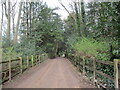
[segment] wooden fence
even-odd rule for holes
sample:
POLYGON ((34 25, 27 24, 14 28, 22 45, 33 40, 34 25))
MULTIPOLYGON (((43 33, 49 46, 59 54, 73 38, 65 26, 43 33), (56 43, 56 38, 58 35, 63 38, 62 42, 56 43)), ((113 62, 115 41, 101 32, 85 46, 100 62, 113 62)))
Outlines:
POLYGON ((0 71, 0 75, 1 81, 0 79, 0 84, 4 83, 4 82, 9 80, 9 81, 14 77, 19 74, 22 73, 27 69, 34 66, 35 65, 36 65, 44 61, 45 60, 47 60, 47 54, 42 54, 40 55, 35 55, 27 56, 26 58, 20 57, 16 59, 5 61, 0 62, 0 66, 2 63, 2 71, 0 71))
POLYGON ((120 78, 120 74, 119 76, 120 70, 120 66, 119 68, 120 64, 120 59, 114 59, 114 62, 110 61, 95 60, 97 59, 93 58, 92 59, 83 57, 81 58, 78 56, 76 56, 72 54, 71 53, 68 57, 70 58, 70 60, 77 68, 78 69, 81 71, 82 71, 83 75, 87 74, 86 73, 86 69, 90 70, 91 72, 92 70, 92 81, 94 85, 97 84, 98 84, 104 88, 107 88, 99 82, 97 80, 97 74, 98 74, 112 81, 113 83, 114 81, 114 87, 117 89, 119 89, 120 81, 119 83, 120 78), (113 75, 113 76, 107 74, 102 71, 98 70, 97 69, 97 64, 100 64, 101 66, 106 65, 112 66, 113 68, 113 73, 112 71, 113 75), (88 63, 86 62, 89 61, 88 63))

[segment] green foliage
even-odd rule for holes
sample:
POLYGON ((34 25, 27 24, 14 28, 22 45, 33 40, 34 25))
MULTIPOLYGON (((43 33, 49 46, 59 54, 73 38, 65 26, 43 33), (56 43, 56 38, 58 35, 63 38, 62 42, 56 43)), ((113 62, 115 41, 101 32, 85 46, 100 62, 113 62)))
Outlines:
POLYGON ((110 49, 109 50, 109 46, 108 43, 104 42, 97 41, 91 38, 81 37, 83 38, 80 38, 70 46, 75 50, 75 52, 76 50, 78 54, 80 54, 92 56, 96 57, 97 59, 104 60, 108 60, 110 58, 109 53, 108 53, 110 49))
POLYGON ((4 61, 6 61, 10 59, 16 59, 16 58, 21 56, 23 54, 21 53, 17 53, 14 49, 13 47, 8 47, 3 49, 3 54, 2 52, 3 56, 2 54, 3 60, 4 61))
POLYGON ((97 42, 93 42, 95 41, 91 39, 91 40, 84 37, 82 39, 75 43, 72 47, 76 49, 79 53, 82 53, 91 55, 95 56, 97 53, 96 48, 97 50, 96 43, 97 42))
MULTIPOLYGON (((41 2, 23 2, 23 5, 21 13, 21 20, 20 27, 18 31, 19 31, 19 39, 16 44, 13 45, 13 41, 11 39, 10 44, 10 46, 8 46, 9 44, 7 39, 3 37, 3 57, 4 60, 8 60, 10 58, 12 59, 20 56, 24 57, 32 55, 35 55, 43 53, 48 53, 51 58, 51 56, 53 57, 57 56, 57 55, 61 47, 60 44, 64 41, 63 32, 64 34, 63 27, 63 23, 59 15, 54 11, 58 9, 59 8, 54 8, 52 9, 47 6, 43 1, 39 1, 41 2), (59 50, 58 49, 59 47, 59 50)), ((13 36, 12 36, 13 38, 15 37, 13 36)))
MULTIPOLYGON (((32 19, 31 17, 31 25, 29 21, 28 23, 32 26, 30 27, 26 27, 26 22, 24 22, 25 18, 24 17, 26 17, 27 18, 26 14, 27 12, 24 13, 24 16, 22 19, 23 23, 23 27, 22 25, 21 28, 25 28, 20 32, 24 35, 21 36, 21 40, 20 43, 22 48, 22 52, 24 52, 24 55, 37 54, 44 53, 44 52, 49 54, 49 56, 55 57, 57 52, 58 52, 59 44, 58 46, 59 42, 63 41, 63 31, 62 29, 63 25, 62 21, 60 17, 56 12, 55 14, 55 10, 57 10, 57 8, 52 9, 48 7, 45 3, 41 2, 39 3, 35 2, 37 3, 32 3, 31 9, 32 7, 35 11, 33 17, 32 19), (27 32, 27 36, 26 34, 27 32)), ((29 8, 29 4, 27 7, 26 4, 24 4, 24 8, 29 8)))
POLYGON ((107 53, 99 53, 97 56, 96 54, 96 58, 99 60, 107 61, 110 60, 110 55, 107 53))

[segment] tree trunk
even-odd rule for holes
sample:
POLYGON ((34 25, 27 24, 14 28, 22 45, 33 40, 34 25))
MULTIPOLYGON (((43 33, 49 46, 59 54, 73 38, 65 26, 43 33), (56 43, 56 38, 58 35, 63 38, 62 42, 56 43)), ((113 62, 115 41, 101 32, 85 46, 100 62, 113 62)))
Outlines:
POLYGON ((32 23, 31 19, 31 15, 32 5, 30 1, 30 38, 31 36, 31 21, 32 23))
POLYGON ((8 47, 10 44, 10 0, 8 2, 8 23, 7 28, 6 37, 8 41, 8 47))
POLYGON ((12 17, 13 25, 12 24, 13 28, 12 26, 13 30, 13 36, 15 36, 15 31, 14 27, 15 27, 14 21, 14 17, 12 17))
MULTIPOLYGON (((0 62, 2 59, 2 30, 3 18, 3 2, 2 5, 2 14, 1 23, 0 27, 1 25, 0 29, 1 27, 0 34, 0 62)), ((2 68, 2 63, 0 66, 0 71, 3 71, 1 70, 2 68)), ((1 88, 1 87, 0 86, 0 88, 1 88)))
POLYGON ((12 6, 12 26, 13 32, 13 36, 15 36, 15 24, 14 19, 15 21, 15 15, 14 6, 12 6))
POLYGON ((80 2, 81 4, 81 10, 80 15, 81 27, 80 25, 82 32, 82 36, 85 35, 85 11, 84 2, 80 2))
POLYGON ((20 2, 20 5, 18 17, 16 28, 14 39, 14 44, 16 44, 17 43, 18 33, 19 26, 21 13, 22 7, 22 2, 20 2))
POLYGON ((0 37, 0 48, 2 48, 2 30, 3 18, 3 2, 2 5, 2 13, 1 24, 0 37))
POLYGON ((76 15, 76 29, 79 35, 81 35, 82 34, 80 28, 80 20, 78 8, 77 2, 74 2, 75 11, 76 15))

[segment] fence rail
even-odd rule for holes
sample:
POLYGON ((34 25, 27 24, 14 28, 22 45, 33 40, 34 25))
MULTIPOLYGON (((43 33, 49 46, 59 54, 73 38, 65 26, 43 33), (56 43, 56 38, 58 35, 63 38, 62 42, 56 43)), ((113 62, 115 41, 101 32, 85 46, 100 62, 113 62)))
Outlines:
POLYGON ((114 82, 114 86, 117 90, 118 89, 120 88, 119 86, 120 82, 119 83, 120 76, 119 78, 120 75, 119 74, 120 72, 119 71, 120 59, 114 59, 112 63, 112 61, 107 61, 97 60, 94 58, 90 59, 92 58, 88 58, 84 57, 80 58, 80 56, 77 56, 73 54, 71 54, 67 57, 71 59, 69 60, 81 71, 82 71, 83 75, 87 74, 86 73, 86 69, 87 69, 93 72, 92 74, 92 78, 93 84, 97 84, 96 83, 100 85, 105 88, 106 87, 99 82, 97 82, 97 77, 96 79, 97 74, 101 75, 101 76, 105 77, 114 82), (113 66, 113 71, 114 69, 113 73, 113 77, 103 72, 104 71, 97 70, 97 64, 100 64, 102 67, 102 65, 106 65, 113 66), (89 63, 88 64, 85 62, 89 61, 89 63), (82 70, 81 70, 80 66, 82 66, 82 70), (88 65, 93 64, 90 66, 88 65))
POLYGON ((40 55, 35 55, 27 56, 26 58, 20 57, 19 58, 6 61, 4 61, 0 62, 1 65, 2 63, 2 71, 0 71, 0 78, 1 76, 0 84, 4 83, 6 81, 10 80, 17 75, 21 73, 22 74, 25 70, 38 64, 44 61, 45 59, 46 61, 48 57, 47 54, 42 54, 40 55))

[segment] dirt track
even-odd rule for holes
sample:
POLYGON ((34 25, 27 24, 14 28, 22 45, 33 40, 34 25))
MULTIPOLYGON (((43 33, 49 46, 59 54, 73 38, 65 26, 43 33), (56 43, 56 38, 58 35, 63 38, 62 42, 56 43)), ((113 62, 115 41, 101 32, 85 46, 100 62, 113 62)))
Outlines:
POLYGON ((58 58, 50 60, 49 60, 42 63, 24 72, 21 76, 17 77, 10 82, 7 82, 4 86, 3 84, 3 88, 93 88, 95 87, 91 85, 84 80, 83 79, 81 75, 80 77, 78 73, 74 68, 72 64, 71 64, 69 60, 62 58, 58 58))

